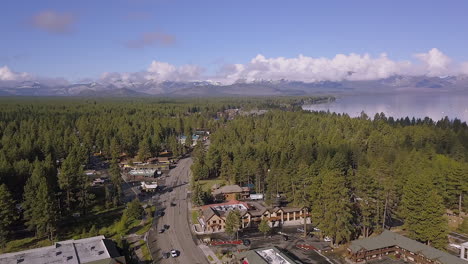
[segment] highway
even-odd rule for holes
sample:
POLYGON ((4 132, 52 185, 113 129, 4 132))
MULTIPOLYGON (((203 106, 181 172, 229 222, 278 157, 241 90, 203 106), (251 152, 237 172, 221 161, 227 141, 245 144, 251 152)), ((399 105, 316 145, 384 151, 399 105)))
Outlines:
POLYGON ((165 191, 157 196, 156 210, 160 210, 164 208, 165 215, 157 218, 148 235, 148 242, 150 247, 150 251, 156 263, 181 263, 202 264, 209 263, 201 250, 196 244, 193 239, 189 224, 188 202, 189 178, 191 173, 190 168, 192 161, 191 157, 180 160, 175 168, 171 170, 166 178, 165 183, 166 188, 174 188, 171 192, 165 191), (172 249, 180 250, 180 255, 176 258, 162 259, 162 252, 168 252, 172 249), (162 233, 158 233, 158 230, 162 229, 164 225, 170 225, 169 229, 162 233), (175 202, 175 206, 171 206, 171 202, 175 202))

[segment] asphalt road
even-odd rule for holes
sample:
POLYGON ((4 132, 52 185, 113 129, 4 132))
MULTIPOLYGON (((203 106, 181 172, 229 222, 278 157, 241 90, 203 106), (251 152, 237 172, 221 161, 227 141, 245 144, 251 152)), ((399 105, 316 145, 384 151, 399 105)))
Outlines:
POLYGON ((188 203, 188 186, 190 174, 190 167, 192 163, 192 158, 186 158, 180 160, 176 167, 170 171, 165 183, 166 188, 173 188, 171 192, 165 191, 157 196, 156 210, 160 210, 164 208, 165 215, 161 217, 157 218, 148 236, 148 241, 153 259, 158 263, 163 263, 202 264, 209 263, 201 250, 195 243, 189 226, 188 203), (168 252, 172 249, 180 250, 180 255, 176 258, 162 259, 162 252, 168 252), (162 229, 165 224, 171 226, 163 233, 158 233, 158 230, 162 229), (171 202, 175 202, 175 206, 171 206, 171 202))

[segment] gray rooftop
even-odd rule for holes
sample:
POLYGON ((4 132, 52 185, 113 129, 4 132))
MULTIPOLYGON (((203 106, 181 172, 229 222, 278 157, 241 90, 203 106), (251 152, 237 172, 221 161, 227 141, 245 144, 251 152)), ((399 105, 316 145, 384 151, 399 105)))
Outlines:
POLYGON ((220 188, 213 191, 214 196, 215 195, 231 193, 242 193, 243 191, 243 189, 238 185, 228 185, 226 186, 220 187, 220 188))
POLYGON ((0 263, 5 264, 42 264, 46 263, 63 264, 102 263, 117 263, 112 259, 119 257, 114 244, 109 241, 103 236, 97 236, 88 238, 76 240, 70 240, 58 242, 51 246, 4 254, 0 255, 0 263))
POLYGON ((467 262, 457 257, 443 251, 434 248, 419 242, 393 232, 386 230, 378 236, 357 240, 352 241, 349 248, 354 254, 361 250, 365 250, 368 251, 383 248, 397 246, 404 249, 414 253, 419 253, 423 255, 427 258, 433 260, 437 260, 442 263, 447 264, 468 264, 467 262))
POLYGON ((298 261, 295 261, 285 254, 280 250, 276 247, 268 247, 266 248, 261 248, 247 251, 239 254, 239 257, 244 258, 248 261, 249 264, 291 264, 302 263, 298 261))

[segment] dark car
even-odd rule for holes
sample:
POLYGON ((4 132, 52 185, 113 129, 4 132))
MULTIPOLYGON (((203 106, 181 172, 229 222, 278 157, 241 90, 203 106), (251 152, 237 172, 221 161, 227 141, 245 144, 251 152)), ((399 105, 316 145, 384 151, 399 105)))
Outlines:
POLYGON ((165 215, 164 211, 158 211, 157 214, 157 216, 164 216, 165 215))
POLYGON ((168 259, 170 257, 170 253, 168 252, 163 252, 162 255, 163 259, 168 259))
POLYGON ((170 226, 166 224, 162 227, 165 227, 163 228, 167 230, 168 229, 169 229, 170 226))

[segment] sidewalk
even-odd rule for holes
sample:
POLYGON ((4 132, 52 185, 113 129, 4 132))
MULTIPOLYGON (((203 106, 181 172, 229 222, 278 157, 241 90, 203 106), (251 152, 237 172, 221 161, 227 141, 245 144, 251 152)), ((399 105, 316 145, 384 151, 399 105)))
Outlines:
POLYGON ((205 255, 210 263, 222 264, 222 262, 218 259, 213 251, 208 246, 201 244, 197 246, 202 250, 202 251, 205 255))

